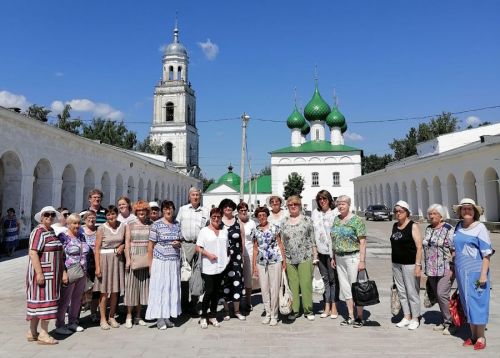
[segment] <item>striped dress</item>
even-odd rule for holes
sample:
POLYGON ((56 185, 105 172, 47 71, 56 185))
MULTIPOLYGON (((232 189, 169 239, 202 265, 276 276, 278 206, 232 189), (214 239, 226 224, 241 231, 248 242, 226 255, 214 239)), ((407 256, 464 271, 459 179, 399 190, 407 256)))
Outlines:
MULTIPOLYGON (((144 269, 133 270, 131 269, 126 272, 125 277, 125 289, 124 304, 128 306, 147 305, 149 293, 149 268, 142 268, 144 269)), ((137 219, 136 219, 129 223, 131 245, 130 252, 131 257, 135 255, 146 256, 147 254, 147 248, 149 240, 150 222, 143 224, 137 219)))
POLYGON ((47 320, 56 318, 62 278, 63 266, 63 248, 61 243, 55 235, 54 231, 39 224, 32 232, 30 236, 29 245, 30 250, 37 250, 43 274, 45 278, 45 283, 42 287, 37 284, 37 275, 31 260, 29 259, 26 281, 27 307, 27 314, 26 319, 30 320, 35 318, 40 319, 47 320))

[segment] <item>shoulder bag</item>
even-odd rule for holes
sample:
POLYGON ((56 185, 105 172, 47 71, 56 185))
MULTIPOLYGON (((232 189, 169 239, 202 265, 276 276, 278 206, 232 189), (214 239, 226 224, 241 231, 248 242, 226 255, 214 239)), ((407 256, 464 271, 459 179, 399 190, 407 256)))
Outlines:
POLYGON ((183 282, 187 282, 189 281, 192 274, 192 270, 191 266, 187 260, 186 258, 186 254, 184 249, 183 247, 181 253, 182 257, 181 276, 181 281, 183 282))
MULTIPOLYGON (((79 254, 78 263, 75 264, 68 268, 67 267, 68 283, 70 284, 74 282, 83 277, 84 277, 85 273, 80 263, 82 251, 82 244, 83 243, 79 242, 79 254)), ((77 240, 79 241, 78 237, 77 240)))
POLYGON ((393 278, 393 283, 391 286, 391 312, 393 316, 397 316, 399 313, 401 309, 401 303, 398 294, 397 288, 393 278))
POLYGON ((351 289, 354 302, 358 306, 367 306, 376 304, 380 303, 378 290, 375 281, 369 279, 367 270, 364 270, 366 275, 366 281, 360 281, 359 276, 360 272, 358 271, 357 277, 357 281, 352 284, 351 289))
MULTIPOLYGON (((131 257, 131 264, 130 266, 131 270, 138 270, 146 268, 150 267, 149 266, 149 262, 148 258, 147 253, 146 254, 138 255, 130 255, 131 257)), ((131 242, 131 246, 141 246, 143 245, 137 243, 131 242)))
POLYGON ((313 276, 312 283, 313 293, 319 295, 323 295, 325 291, 325 285, 321 274, 317 265, 315 265, 313 272, 313 276))
POLYGON ((189 287, 191 295, 196 296, 201 296, 204 292, 204 284, 202 276, 202 254, 198 252, 198 257, 194 265, 191 276, 189 280, 189 287))
POLYGON ((282 275, 282 279, 279 296, 279 310, 282 315, 287 315, 291 313, 292 311, 292 306, 293 298, 292 293, 289 287, 286 272, 287 271, 283 270, 282 275))

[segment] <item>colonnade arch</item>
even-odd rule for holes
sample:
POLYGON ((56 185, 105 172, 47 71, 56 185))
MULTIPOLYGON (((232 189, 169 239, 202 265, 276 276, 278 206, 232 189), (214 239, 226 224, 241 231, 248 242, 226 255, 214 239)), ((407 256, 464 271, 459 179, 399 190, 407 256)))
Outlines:
MULTIPOLYGON (((105 207, 106 207, 111 204, 110 192, 111 186, 111 181, 108 172, 104 172, 101 178, 101 190, 103 191, 104 195, 101 204, 105 207)), ((116 196, 117 199, 120 196, 116 196)))
POLYGON ((134 179, 131 175, 128 179, 127 184, 127 196, 133 201, 137 200, 136 199, 135 187, 134 180, 134 179))
POLYGON ((146 199, 144 195, 144 182, 142 178, 139 179, 138 189, 138 193, 137 200, 141 199, 145 200, 146 199))
POLYGON ((447 193, 449 206, 448 204, 448 211, 450 215, 450 217, 456 217, 456 216, 453 211, 453 203, 458 203, 458 190, 457 183, 456 179, 454 175, 450 173, 447 178, 447 193))
POLYGON ((53 203, 52 197, 53 191, 53 182, 54 184, 53 172, 51 163, 46 159, 44 158, 39 160, 35 167, 33 171, 32 203, 31 210, 32 213, 31 218, 33 218, 34 214, 44 207, 53 203))
POLYGON ((20 209, 22 174, 22 165, 19 157, 14 151, 7 151, 0 158, 0 208, 5 215, 7 208, 13 207, 17 213, 20 209))
POLYGON ((84 208, 88 207, 88 194, 94 187, 95 189, 95 177, 94 173, 91 168, 88 168, 85 173, 84 177, 83 194, 82 203, 82 207, 84 208))
POLYGON ((427 210, 430 204, 429 203, 429 187, 426 179, 424 178, 421 183, 421 208, 422 214, 425 218, 427 210))
POLYGON ((464 193, 464 197, 470 198, 477 202, 477 195, 476 180, 475 176, 471 171, 467 171, 464 176, 463 185, 464 193))
POLYGON ((441 182, 439 177, 437 176, 436 175, 433 179, 433 203, 439 203, 439 204, 443 203, 441 187, 441 182))
POLYGON ((489 221, 500 221, 500 181, 499 176, 497 172, 494 168, 490 167, 485 170, 484 176, 485 203, 484 205, 485 211, 485 219, 489 221))
POLYGON ((115 181, 115 197, 117 198, 124 195, 123 192, 123 179, 121 175, 122 174, 118 174, 115 181))
POLYGON ((72 164, 68 164, 64 169, 62 175, 61 198, 61 206, 68 208, 69 211, 74 212, 76 209, 75 195, 76 193, 76 173, 75 169, 72 164))

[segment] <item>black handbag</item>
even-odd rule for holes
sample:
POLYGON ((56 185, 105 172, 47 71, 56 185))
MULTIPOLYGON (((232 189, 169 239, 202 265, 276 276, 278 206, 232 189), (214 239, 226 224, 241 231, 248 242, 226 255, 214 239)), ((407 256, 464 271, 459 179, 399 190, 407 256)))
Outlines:
POLYGON ((366 276, 366 281, 359 281, 359 276, 360 272, 358 271, 357 277, 357 281, 354 283, 352 283, 352 294, 354 302, 357 306, 365 306, 374 305, 380 303, 378 290, 375 281, 369 279, 368 273, 364 269, 366 276))

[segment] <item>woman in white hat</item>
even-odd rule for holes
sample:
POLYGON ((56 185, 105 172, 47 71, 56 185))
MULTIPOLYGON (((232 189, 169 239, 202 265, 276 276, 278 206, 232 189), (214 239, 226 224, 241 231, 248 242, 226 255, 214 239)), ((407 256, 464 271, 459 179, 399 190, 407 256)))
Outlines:
POLYGON ((282 207, 284 201, 282 197, 276 194, 271 194, 266 200, 267 205, 270 210, 270 214, 268 218, 268 222, 279 227, 285 218, 286 214, 282 207))
POLYGON ((49 320, 56 318, 58 309, 58 301, 60 297, 61 282, 67 283, 68 279, 67 274, 63 272, 63 248, 61 242, 56 236, 51 226, 60 215, 53 206, 46 206, 33 216, 39 224, 31 233, 29 243, 29 259, 26 283, 27 281, 27 314, 26 318, 30 323, 30 330, 27 335, 27 341, 37 341, 38 344, 47 345, 53 345, 59 342, 48 334, 48 328, 49 320), (40 323, 40 331, 38 334, 38 323, 40 323))
POLYGON ((484 209, 476 204, 474 200, 465 197, 459 204, 452 207, 461 220, 456 227, 454 236, 455 256, 455 272, 462 306, 471 330, 471 337, 464 342, 464 346, 474 346, 475 351, 486 348, 485 327, 488 322, 490 293, 490 282, 489 271, 490 257, 495 252, 492 248, 491 241, 487 228, 478 220, 484 209))
POLYGON ((396 326, 400 328, 406 327, 410 330, 414 330, 419 327, 420 307, 420 279, 422 266, 421 262, 422 254, 422 241, 420 231, 417 224, 410 220, 410 210, 407 202, 400 200, 394 205, 394 212, 397 222, 393 225, 391 237, 390 236, 391 246, 392 270, 394 279, 403 311, 404 317, 396 326))

